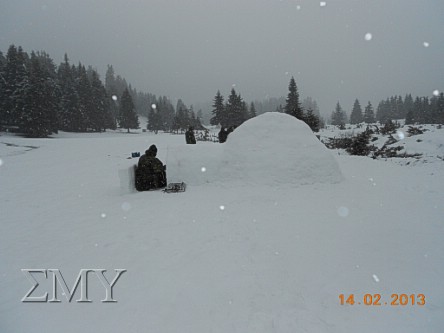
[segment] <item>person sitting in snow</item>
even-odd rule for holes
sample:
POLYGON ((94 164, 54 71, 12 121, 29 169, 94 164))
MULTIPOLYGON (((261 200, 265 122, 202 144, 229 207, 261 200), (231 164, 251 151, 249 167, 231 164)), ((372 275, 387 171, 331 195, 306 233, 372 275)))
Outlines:
POLYGON ((155 145, 151 145, 148 150, 146 150, 144 155, 139 158, 138 165, 136 171, 136 189, 139 191, 147 191, 147 190, 165 187, 167 182, 166 179, 166 168, 160 160, 156 157, 157 153, 157 148, 155 145))
POLYGON ((185 135, 187 145, 188 144, 196 144, 196 140, 195 138, 194 131, 193 127, 190 126, 186 132, 185 135))

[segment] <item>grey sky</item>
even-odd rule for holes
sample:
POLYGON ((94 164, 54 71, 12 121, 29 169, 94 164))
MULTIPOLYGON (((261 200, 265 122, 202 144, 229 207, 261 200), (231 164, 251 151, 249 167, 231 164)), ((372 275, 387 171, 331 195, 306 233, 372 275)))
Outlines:
POLYGON ((431 96, 434 90, 444 91, 444 0, 325 0, 325 6, 314 0, 100 0, 93 1, 79 0, 0 0, 0 50, 5 53, 10 44, 20 45, 27 51, 46 50, 58 65, 67 51, 72 63, 80 62, 97 68, 103 79, 107 64, 112 64, 116 72, 138 89, 160 95, 166 95, 173 99, 182 98, 187 105, 211 101, 219 88, 226 97, 233 85, 246 101, 286 95, 289 79, 294 76, 302 97, 310 96, 318 102, 322 113, 330 115, 338 100, 348 113, 356 97, 364 107, 369 99, 374 105, 390 95, 410 93, 421 96, 431 96), (364 39, 367 33, 371 33, 371 40, 364 39))

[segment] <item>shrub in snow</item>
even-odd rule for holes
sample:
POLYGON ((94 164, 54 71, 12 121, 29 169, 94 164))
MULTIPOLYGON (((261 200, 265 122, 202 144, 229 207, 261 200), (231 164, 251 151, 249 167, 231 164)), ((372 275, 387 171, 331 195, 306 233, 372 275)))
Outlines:
POLYGON ((354 155, 367 156, 373 149, 374 151, 374 146, 370 146, 369 144, 371 136, 371 132, 369 131, 364 131, 353 138, 351 143, 349 147, 346 148, 346 150, 349 154, 354 155))
POLYGON ((417 127, 409 126, 408 130, 407 131, 410 135, 410 136, 422 134, 424 133, 424 131, 417 127))
POLYGON ((394 134, 396 131, 400 126, 400 124, 391 120, 388 120, 380 130, 381 135, 394 134))

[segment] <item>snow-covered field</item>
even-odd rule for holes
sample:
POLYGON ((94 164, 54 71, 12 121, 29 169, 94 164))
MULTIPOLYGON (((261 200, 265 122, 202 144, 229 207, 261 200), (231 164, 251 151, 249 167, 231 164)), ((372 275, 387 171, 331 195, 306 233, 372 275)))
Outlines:
MULTIPOLYGON (((130 134, 115 132, 88 134, 61 133, 50 139, 27 139, 6 134, 0 135, 0 332, 264 332, 444 332, 444 193, 443 130, 434 127, 422 135, 404 139, 401 143, 426 153, 424 158, 408 164, 392 160, 375 160, 326 149, 304 124, 284 114, 266 114, 246 123, 232 133, 225 144, 199 142, 194 146, 187 146, 183 135, 142 133, 130 134), (109 282, 115 277, 114 269, 127 269, 113 287, 113 296, 117 303, 102 303, 105 290, 93 272, 88 274, 88 296, 92 303, 79 303, 80 289, 69 303, 59 289, 59 303, 20 302, 33 285, 21 269, 59 269, 70 289, 81 269, 106 269, 109 282), (135 193, 128 189, 126 172, 138 159, 127 159, 135 151, 144 151, 152 144, 157 144, 159 158, 166 163, 169 180, 185 180, 189 186, 184 194, 166 194, 159 191, 135 193), (391 305, 393 294, 407 294, 408 304, 391 305), (355 305, 341 304, 340 294, 354 295, 355 305), (380 293, 379 305, 364 305, 366 293, 375 301, 380 293)), ((31 296, 52 295, 52 274, 34 273, 40 284, 31 296)))

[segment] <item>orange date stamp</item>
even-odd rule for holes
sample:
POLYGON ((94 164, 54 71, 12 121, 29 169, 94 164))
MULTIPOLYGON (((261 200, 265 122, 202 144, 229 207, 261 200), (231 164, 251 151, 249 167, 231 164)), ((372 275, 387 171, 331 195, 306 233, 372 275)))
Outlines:
POLYGON ((354 294, 339 294, 340 305, 354 305, 377 306, 424 306, 426 303, 426 298, 424 294, 404 294, 394 293, 390 295, 390 299, 385 299, 379 294, 371 294, 367 293, 369 294, 365 294, 361 297, 354 294))

